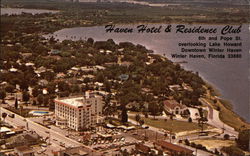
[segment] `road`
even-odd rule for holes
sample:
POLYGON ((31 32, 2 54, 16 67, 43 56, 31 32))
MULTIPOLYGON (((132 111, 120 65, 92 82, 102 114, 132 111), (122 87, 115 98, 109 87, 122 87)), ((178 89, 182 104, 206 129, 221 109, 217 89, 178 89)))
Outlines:
MULTIPOLYGON (((85 148, 87 150, 85 151, 91 152, 95 151, 95 150, 76 141, 67 137, 63 134, 59 133, 54 130, 50 129, 38 124, 27 118, 25 118, 19 115, 9 111, 6 109, 1 107, 0 110, 1 113, 6 112, 4 113, 11 114, 15 114, 15 118, 6 117, 5 121, 11 125, 16 126, 14 127, 20 126, 24 126, 27 130, 31 130, 34 131, 40 136, 44 138, 50 137, 50 143, 57 145, 61 144, 60 143, 60 142, 65 143, 65 146, 68 147, 76 147, 81 146, 85 148)), ((65 148, 58 146, 62 149, 64 149, 65 148)), ((100 155, 100 153, 97 153, 97 155, 100 155)))
MULTIPOLYGON (((194 151, 193 155, 194 153, 197 156, 212 156, 214 155, 210 153, 205 151, 199 150, 196 149, 189 146, 184 145, 182 144, 178 144, 179 139, 184 139, 184 136, 183 138, 181 137, 179 138, 174 139, 176 140, 172 140, 173 145, 174 144, 177 144, 183 147, 185 147, 194 151)), ((144 124, 144 126, 148 126, 149 127, 148 129, 160 134, 164 134, 163 135, 166 133, 162 131, 158 128, 153 127, 149 125, 144 124)), ((137 122, 135 120, 129 119, 127 120, 133 124, 137 125, 137 122)), ((204 138, 208 137, 208 138, 212 136, 204 136, 206 137, 202 136, 203 137, 196 136, 196 138, 201 138, 205 137, 204 138)), ((191 139, 189 138, 186 136, 185 135, 185 139, 191 139)), ((164 140, 170 142, 170 140, 168 139, 166 140, 164 140)))
POLYGON ((224 128, 224 133, 222 134, 230 134, 228 135, 233 136, 237 137, 238 136, 238 132, 234 130, 235 129, 225 124, 220 120, 219 115, 219 111, 216 110, 212 108, 212 107, 206 99, 201 99, 201 101, 204 105, 208 106, 208 124, 213 125, 215 127, 223 130, 224 128))

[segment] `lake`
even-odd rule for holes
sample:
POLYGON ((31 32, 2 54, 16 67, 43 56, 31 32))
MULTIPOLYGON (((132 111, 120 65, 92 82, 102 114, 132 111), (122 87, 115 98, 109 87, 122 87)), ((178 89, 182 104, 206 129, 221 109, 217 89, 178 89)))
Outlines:
MULTIPOLYGON (((181 51, 181 47, 178 46, 179 43, 194 42, 205 42, 207 47, 210 41, 206 40, 198 40, 198 34, 184 34, 180 33, 176 34, 175 32, 167 33, 162 32, 158 34, 142 33, 106 33, 104 26, 85 27, 69 28, 60 30, 55 32, 53 36, 61 41, 66 39, 77 40, 82 39, 86 39, 90 37, 94 39, 99 41, 104 40, 111 38, 117 43, 127 41, 134 43, 143 45, 150 49, 154 50, 154 52, 160 54, 164 54, 168 58, 173 61, 186 61, 189 63, 183 63, 182 65, 185 69, 190 70, 197 72, 207 81, 211 84, 215 86, 221 93, 221 97, 232 102, 235 112, 248 121, 250 121, 249 114, 249 83, 248 79, 249 69, 249 31, 248 25, 243 25, 241 31, 239 35, 241 37, 242 45, 242 58, 226 59, 203 59, 201 58, 175 59, 170 56, 174 53, 181 54, 185 54, 181 51)), ((223 28, 226 25, 202 25, 202 27, 209 28, 215 28, 219 30, 223 28)), ((216 36, 220 37, 222 35, 206 34, 204 35, 206 38, 216 36)), ((136 28, 136 25, 126 25, 126 27, 131 27, 136 28)), ((185 25, 188 27, 198 26, 200 25, 185 25)), ((156 24, 151 26, 159 27, 160 24, 156 24)), ((235 37, 235 35, 224 35, 230 37, 235 37)), ((46 37, 50 37, 53 35, 51 34, 44 36, 46 37)), ((218 41, 218 43, 223 44, 224 41, 218 41)), ((163 27, 167 25, 162 24, 163 27)), ((177 25, 171 25, 174 27, 177 25)), ((211 54, 215 54, 214 52, 211 54)))
POLYGON ((4 14, 11 15, 19 15, 23 13, 30 13, 34 15, 35 14, 50 13, 56 13, 60 11, 52 10, 36 9, 32 9, 16 8, 1 8, 1 15, 6 15, 4 14))

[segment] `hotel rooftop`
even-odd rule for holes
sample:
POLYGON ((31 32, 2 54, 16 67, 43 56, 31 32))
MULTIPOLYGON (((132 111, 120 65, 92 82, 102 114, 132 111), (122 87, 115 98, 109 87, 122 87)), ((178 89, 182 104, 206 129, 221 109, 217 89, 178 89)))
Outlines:
POLYGON ((75 107, 75 108, 86 107, 90 106, 90 102, 89 104, 88 99, 98 97, 100 96, 98 96, 93 93, 86 92, 84 96, 79 96, 71 97, 61 98, 55 99, 55 101, 60 103, 75 107))
POLYGON ((64 103, 75 107, 79 107, 86 106, 86 103, 82 100, 84 100, 84 97, 74 97, 74 98, 60 99, 56 99, 59 101, 64 103))

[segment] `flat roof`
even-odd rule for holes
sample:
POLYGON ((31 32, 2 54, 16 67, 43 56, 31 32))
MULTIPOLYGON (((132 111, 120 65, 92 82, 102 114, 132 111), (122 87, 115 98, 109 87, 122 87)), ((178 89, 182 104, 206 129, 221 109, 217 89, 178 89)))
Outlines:
POLYGON ((12 130, 6 127, 0 127, 0 132, 10 132, 12 130))
POLYGON ((170 150, 180 152, 189 153, 193 153, 193 151, 187 148, 177 145, 171 143, 161 140, 154 143, 161 146, 164 146, 162 147, 167 148, 167 150, 170 150))
MULTIPOLYGON (((90 104, 85 103, 84 98, 83 96, 79 96, 77 97, 71 97, 63 98, 55 99, 55 101, 60 103, 68 105, 74 107, 74 108, 85 107, 89 106, 90 104)), ((96 98, 101 96, 93 95, 91 95, 91 97, 89 96, 86 97, 86 100, 92 98, 96 98)))
POLYGON ((85 106, 86 105, 83 101, 83 97, 76 97, 74 98, 61 99, 57 99, 60 101, 64 103, 72 106, 77 107, 85 106))

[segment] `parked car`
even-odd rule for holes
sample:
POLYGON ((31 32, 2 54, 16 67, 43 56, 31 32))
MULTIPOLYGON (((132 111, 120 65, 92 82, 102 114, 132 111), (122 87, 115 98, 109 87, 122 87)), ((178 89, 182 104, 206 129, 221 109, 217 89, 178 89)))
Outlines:
POLYGON ((9 114, 8 116, 12 118, 15 118, 15 114, 9 114))

